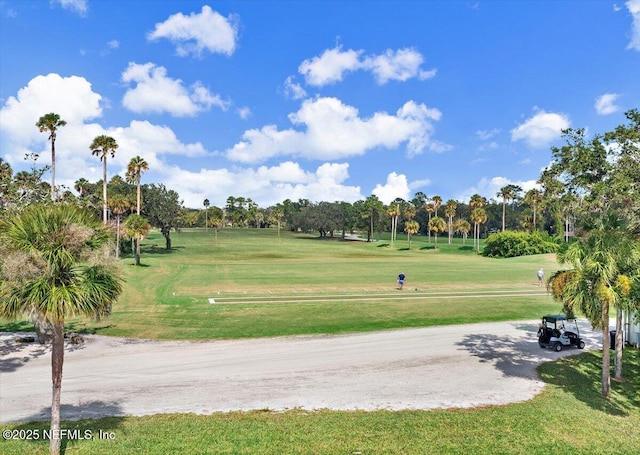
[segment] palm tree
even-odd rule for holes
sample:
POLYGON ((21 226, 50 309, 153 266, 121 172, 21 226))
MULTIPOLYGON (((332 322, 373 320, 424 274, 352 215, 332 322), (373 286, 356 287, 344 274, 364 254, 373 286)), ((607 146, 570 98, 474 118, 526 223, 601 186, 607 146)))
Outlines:
POLYGON ((103 135, 95 137, 89 148, 92 150, 92 155, 99 156, 101 161, 103 162, 103 222, 107 223, 107 157, 110 153, 112 159, 115 155, 115 150, 119 147, 115 139, 109 136, 103 135))
MULTIPOLYGON (((403 211, 403 215, 407 222, 412 222, 416 215, 416 208, 410 203, 406 203, 404 208, 403 211)), ((408 235, 408 239, 410 242, 410 237, 411 233, 407 232, 406 228, 405 231, 408 235)))
POLYGON ((446 202, 445 209, 445 214, 448 218, 448 243, 450 244, 452 243, 453 229, 453 218, 456 214, 457 202, 451 199, 446 202))
POLYGON ((391 232, 391 246, 393 247, 397 232, 398 218, 400 214, 400 203, 392 203, 387 209, 387 214, 391 219, 392 223, 391 232))
POLYGON ((471 215, 471 220, 474 224, 474 245, 478 254, 480 251, 480 225, 487 221, 487 217, 486 210, 481 207, 477 207, 472 210, 471 215))
POLYGON ((507 201, 510 201, 516 199, 522 191, 522 189, 519 185, 508 184, 500 189, 497 194, 498 197, 502 197, 503 201, 502 206, 502 231, 505 232, 505 227, 506 207, 507 201))
POLYGON ((460 232, 463 236, 463 245, 466 244, 466 240, 468 235, 468 233, 471 229, 471 226, 469 222, 463 219, 458 219, 454 224, 454 228, 456 232, 460 232))
POLYGON ((203 204, 205 208, 205 232, 208 228, 208 211, 210 204, 210 203, 209 199, 204 199, 203 204))
POLYGON ((414 235, 419 232, 420 228, 420 226, 418 222, 413 220, 410 220, 405 223, 405 227, 404 229, 408 236, 409 247, 409 251, 411 248, 411 236, 414 235))
POLYGON ((442 199, 440 196, 436 195, 432 197, 436 218, 438 215, 438 209, 441 207, 442 203, 442 199))
POLYGON ((126 178, 127 182, 131 183, 136 184, 137 188, 137 214, 140 215, 141 207, 141 176, 143 172, 149 169, 148 163, 140 156, 136 156, 130 160, 127 170, 126 174, 126 178))
POLYGON ((120 242, 120 229, 121 215, 127 211, 130 207, 130 203, 129 198, 123 195, 117 194, 109 198, 108 205, 110 209, 116 216, 116 258, 119 258, 120 242))
POLYGON ((481 222, 486 222, 486 213, 484 210, 480 211, 475 211, 475 209, 479 209, 483 207, 486 203, 486 199, 478 194, 475 194, 471 196, 469 205, 472 210, 471 213, 471 220, 474 224, 474 247, 476 247, 479 253, 479 226, 481 220, 483 219, 485 220, 481 222))
POLYGON ((61 119, 59 115, 54 113, 49 113, 39 118, 35 125, 39 130, 41 132, 48 132, 49 134, 48 140, 51 142, 51 186, 51 196, 52 200, 56 200, 55 173, 55 144, 58 128, 65 126, 67 122, 61 119))
POLYGON ((444 232, 446 229, 446 225, 445 220, 440 217, 436 216, 430 220, 429 223, 428 227, 429 231, 433 231, 435 234, 435 246, 437 250, 437 243, 438 233, 440 232, 444 232))
POLYGON ((79 197, 82 198, 86 196, 89 192, 92 184, 86 179, 84 178, 79 178, 74 184, 74 189, 79 193, 79 197))
POLYGON ((13 217, 0 221, 0 234, 5 250, 3 265, 12 264, 12 267, 3 267, 3 275, 0 280, 0 316, 13 319, 33 311, 41 318, 51 321, 53 327, 52 358, 52 389, 50 454, 60 454, 60 408, 61 388, 64 353, 64 324, 66 318, 78 316, 97 317, 108 315, 122 290, 122 282, 115 264, 105 260, 105 254, 94 254, 105 249, 110 239, 109 230, 85 210, 69 205, 44 205, 37 204, 28 207, 13 217))
MULTIPOLYGON (((435 205, 431 202, 427 202, 424 207, 428 215, 428 222, 427 227, 429 223, 430 223, 432 214, 435 210, 435 205)), ((428 228, 428 242, 431 243, 431 232, 428 228)))
POLYGON ((524 198, 524 202, 530 205, 532 209, 533 215, 533 230, 537 232, 537 214, 542 202, 543 194, 541 190, 534 188, 526 192, 524 198))
POLYGON ((608 397, 610 392, 610 366, 609 311, 611 306, 618 306, 622 300, 628 297, 628 290, 619 283, 626 281, 624 272, 631 271, 635 274, 639 273, 640 255, 640 247, 637 240, 616 229, 601 228, 592 231, 585 237, 569 245, 566 251, 558 253, 558 261, 562 264, 571 264, 573 269, 556 273, 549 281, 549 287, 554 297, 563 303, 567 312, 571 313, 577 308, 590 320, 593 327, 599 327, 602 331, 602 397, 608 397))
POLYGON ((128 236, 135 241, 134 255, 136 267, 140 265, 141 247, 140 249, 141 240, 151 231, 151 226, 145 217, 135 214, 131 214, 125 221, 125 231, 128 236))

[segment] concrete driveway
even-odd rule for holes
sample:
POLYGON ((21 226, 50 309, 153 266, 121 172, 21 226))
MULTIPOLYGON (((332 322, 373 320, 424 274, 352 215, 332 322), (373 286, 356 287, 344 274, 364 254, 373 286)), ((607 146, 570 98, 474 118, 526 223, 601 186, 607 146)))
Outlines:
MULTIPOLYGON (((206 414, 218 411, 265 409, 282 410, 294 408, 347 410, 463 408, 523 401, 534 397, 545 385, 536 377, 535 368, 542 362, 581 352, 573 348, 558 353, 537 347, 537 321, 488 323, 400 330, 356 334, 202 342, 161 342, 86 335, 84 345, 66 347, 62 388, 62 418, 71 420, 106 416, 190 413, 206 414)), ((47 420, 50 415, 51 385, 50 347, 15 344, 16 334, 2 333, 0 339, 0 422, 47 420)), ((598 349, 601 334, 593 333, 584 321, 580 326, 589 349, 598 349)))

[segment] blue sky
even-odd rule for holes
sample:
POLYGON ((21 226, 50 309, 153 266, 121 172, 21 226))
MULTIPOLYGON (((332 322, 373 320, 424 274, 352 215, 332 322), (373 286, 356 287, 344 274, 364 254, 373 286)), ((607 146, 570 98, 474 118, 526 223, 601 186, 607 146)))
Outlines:
POLYGON ((551 158, 550 146, 561 145, 560 130, 569 127, 604 133, 625 121, 623 111, 640 106, 640 0, 604 1, 199 1, 1 0, 0 5, 0 154, 16 171, 28 168, 24 153, 39 152, 41 165, 51 162, 47 136, 34 126, 39 116, 56 111, 68 124, 58 132, 56 182, 71 188, 76 179, 101 180, 101 163, 88 149, 95 135, 113 135, 120 147, 108 166, 109 177, 124 173, 129 160, 138 154, 150 163, 142 183, 162 182, 179 192, 187 206, 201 208, 204 198, 221 207, 228 196, 250 197, 263 208, 288 198, 351 202, 375 194, 386 203, 397 197, 409 199, 417 192, 466 201, 473 192, 492 198, 500 187, 513 182, 529 190, 551 158))

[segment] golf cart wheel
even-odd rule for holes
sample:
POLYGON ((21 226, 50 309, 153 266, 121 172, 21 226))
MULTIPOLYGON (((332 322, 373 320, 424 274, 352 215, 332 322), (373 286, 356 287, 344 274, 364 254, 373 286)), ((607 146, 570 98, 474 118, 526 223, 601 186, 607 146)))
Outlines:
POLYGON ((581 340, 578 343, 577 347, 580 349, 584 349, 585 345, 585 342, 581 340))
POLYGON ((554 346, 554 350, 557 352, 563 351, 562 350, 563 347, 562 344, 558 342, 554 346))

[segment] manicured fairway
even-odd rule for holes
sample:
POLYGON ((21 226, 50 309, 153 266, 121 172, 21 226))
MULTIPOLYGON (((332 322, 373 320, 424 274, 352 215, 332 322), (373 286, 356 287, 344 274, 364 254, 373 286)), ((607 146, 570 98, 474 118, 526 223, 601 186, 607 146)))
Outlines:
POLYGON ((170 252, 164 249, 164 239, 155 231, 143 244, 142 267, 135 267, 131 258, 121 259, 127 280, 124 294, 114 309, 110 318, 98 323, 72 322, 69 328, 109 335, 161 339, 208 339, 347 332, 500 320, 537 319, 541 314, 558 311, 559 307, 536 282, 535 272, 541 265, 551 274, 557 267, 553 255, 535 256, 499 260, 480 257, 459 239, 452 246, 440 237, 438 250, 426 237, 414 237, 410 251, 405 239, 392 246, 385 240, 369 243, 357 241, 323 240, 313 236, 282 231, 279 239, 275 229, 222 229, 216 234, 214 230, 195 230, 172 234, 174 248, 170 252), (399 272, 408 275, 404 291, 397 290, 395 280, 399 272))

